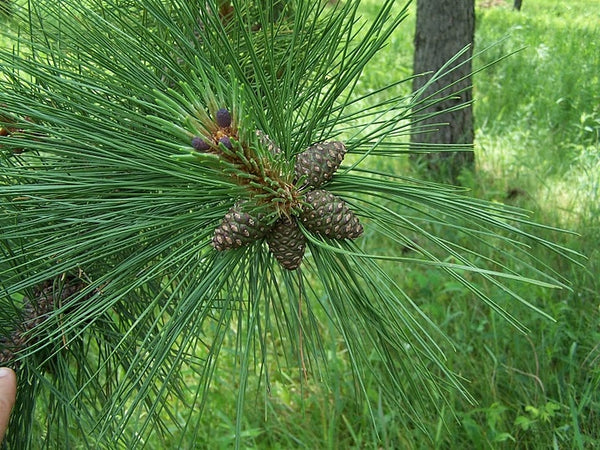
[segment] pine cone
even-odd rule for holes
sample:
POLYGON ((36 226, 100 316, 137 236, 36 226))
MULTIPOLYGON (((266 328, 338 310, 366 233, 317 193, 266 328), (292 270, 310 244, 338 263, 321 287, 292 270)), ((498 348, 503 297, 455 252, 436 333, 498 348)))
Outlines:
POLYGON ((226 108, 222 108, 215 112, 216 113, 215 117, 217 125, 222 128, 227 128, 231 126, 232 120, 231 114, 226 108))
POLYGON ((359 221, 358 217, 351 211, 343 200, 327 191, 323 190, 314 190, 307 193, 305 197, 306 205, 304 206, 300 215, 300 219, 305 227, 311 231, 330 238, 339 239, 353 239, 358 237, 363 233, 363 228, 359 221))
POLYGON ((68 277, 63 281, 48 280, 33 288, 34 298, 32 299, 26 298, 23 308, 21 324, 7 338, 6 336, 0 337, 0 364, 10 363, 15 357, 15 354, 32 345, 39 341, 40 336, 30 337, 26 337, 27 332, 40 325, 46 320, 54 308, 55 302, 59 301, 64 304, 85 287, 84 283, 76 277, 68 277))
POLYGON ((274 155, 279 155, 281 152, 281 150, 267 134, 260 130, 256 130, 256 134, 259 138, 259 142, 265 147, 274 155))
POLYGON ((15 348, 15 344, 12 338, 8 338, 3 336, 0 339, 0 365, 4 366, 11 362, 15 357, 14 350, 19 350, 15 348))
POLYGON ((206 142, 205 140, 198 136, 196 136, 192 139, 191 143, 192 147, 199 152, 206 152, 210 150, 211 149, 211 145, 206 142))
POLYGON ((310 189, 315 189, 330 180, 342 161, 346 152, 346 148, 342 142, 336 141, 332 142, 326 142, 315 144, 297 156, 295 167, 296 181, 305 176, 306 180, 304 185, 310 189))
POLYGON ((289 270, 293 270, 299 267, 302 261, 306 246, 306 238, 302 233, 295 219, 282 218, 277 222, 267 237, 267 241, 270 250, 282 267, 289 270))
POLYGON ((261 213, 254 216, 242 210, 242 204, 238 203, 231 208, 225 216, 219 226, 215 230, 212 241, 212 244, 215 249, 220 251, 242 247, 264 237, 269 228, 263 223, 264 217, 261 213))

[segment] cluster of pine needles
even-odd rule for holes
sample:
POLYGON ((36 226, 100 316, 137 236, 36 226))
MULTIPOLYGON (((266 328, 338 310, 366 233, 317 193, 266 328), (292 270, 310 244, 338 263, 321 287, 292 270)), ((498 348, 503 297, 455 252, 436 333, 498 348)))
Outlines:
MULTIPOLYGON (((376 161, 399 162, 412 150, 407 137, 427 116, 419 112, 436 100, 417 93, 399 97, 395 84, 359 96, 355 89, 372 56, 383 47, 407 14, 394 0, 383 1, 376 19, 368 24, 358 16, 359 0, 332 3, 283 0, 215 2, 200 0, 63 0, 16 2, 4 34, 13 47, 0 49, 0 288, 0 342, 3 362, 18 367, 20 383, 17 405, 7 437, 8 444, 22 449, 43 437, 47 446, 101 445, 134 448, 154 435, 169 436, 173 423, 188 435, 198 428, 222 350, 234 355, 239 386, 236 427, 240 444, 245 389, 254 375, 268 392, 271 370, 298 368, 298 376, 327 381, 327 352, 319 323, 330 321, 355 371, 356 400, 370 401, 364 374, 375 377, 388 404, 418 421, 434 407, 443 408, 446 389, 457 389, 469 397, 458 376, 444 365, 444 336, 402 289, 402 268, 419 265, 446 273, 520 329, 519 321, 506 310, 508 298, 529 305, 517 292, 521 283, 564 288, 566 280, 529 256, 528 245, 539 245, 573 258, 567 250, 534 236, 536 227, 522 211, 473 199, 462 190, 376 169, 376 161), (176 397, 188 406, 186 414, 170 408, 176 397), (182 376, 183 370, 198 376, 193 384, 182 376), (488 255, 475 252, 483 243, 491 249, 488 255), (484 286, 495 288, 502 298, 493 298, 484 286)), ((453 72, 450 66, 428 77, 433 81, 453 72)))

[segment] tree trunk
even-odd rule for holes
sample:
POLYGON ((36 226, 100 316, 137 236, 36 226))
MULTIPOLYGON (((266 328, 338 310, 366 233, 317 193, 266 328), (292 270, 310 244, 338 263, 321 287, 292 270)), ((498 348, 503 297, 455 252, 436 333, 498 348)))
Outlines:
MULTIPOLYGON (((414 73, 436 72, 449 60, 468 45, 472 45, 474 36, 474 0, 417 0, 417 7, 414 62, 414 73)), ((420 148, 419 144, 457 144, 472 145, 474 136, 472 107, 469 103, 472 99, 471 77, 472 65, 470 61, 472 54, 472 46, 460 58, 453 63, 453 67, 465 63, 429 86, 422 97, 427 97, 442 89, 436 98, 452 95, 452 99, 446 99, 427 108, 418 114, 437 114, 416 124, 417 127, 428 126, 434 131, 424 132, 415 129, 411 139, 414 148, 420 148), (457 111, 444 111, 465 103, 469 104, 457 111)), ((470 151, 455 151, 457 152, 430 153, 415 158, 426 163, 427 167, 434 177, 442 181, 456 182, 461 169, 474 167, 474 154, 470 151)), ((421 89, 432 76, 417 76, 413 82, 413 92, 421 89)))
POLYGON ((518 11, 520 11, 521 10, 522 0, 515 0, 514 3, 514 9, 518 11))

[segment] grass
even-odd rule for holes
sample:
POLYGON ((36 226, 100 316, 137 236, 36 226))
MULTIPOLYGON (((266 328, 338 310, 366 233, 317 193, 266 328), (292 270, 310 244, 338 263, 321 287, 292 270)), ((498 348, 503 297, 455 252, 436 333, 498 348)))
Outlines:
MULTIPOLYGON (((600 310, 598 301, 600 265, 600 53, 599 1, 525 1, 521 13, 513 12, 506 2, 489 8, 478 1, 476 49, 492 47, 475 61, 480 66, 514 51, 519 52, 475 76, 476 173, 464 173, 462 180, 476 197, 513 204, 531 211, 532 219, 553 227, 566 227, 578 234, 566 234, 547 229, 547 238, 584 253, 588 259, 584 268, 559 257, 543 262, 572 281, 572 290, 550 290, 532 286, 519 286, 522 296, 554 317, 555 323, 514 304, 509 308, 530 332, 522 335, 470 295, 464 288, 438 273, 412 267, 402 268, 402 286, 453 341, 445 346, 448 366, 463 377, 475 402, 471 403, 454 391, 448 391, 448 402, 456 412, 455 417, 447 407, 439 414, 432 412, 426 423, 415 424, 382 402, 374 380, 367 386, 371 399, 371 411, 354 403, 355 381, 343 348, 334 340, 335 331, 322 327, 323 341, 328 343, 330 385, 304 380, 298 371, 273 372, 268 396, 256 380, 248 389, 243 441, 245 446, 260 448, 555 448, 591 448, 600 437, 600 310)), ((206 413, 194 432, 176 436, 182 448, 230 448, 234 439, 238 387, 233 358, 222 354, 206 413)), ((411 17, 394 35, 386 51, 378 54, 361 80, 360 90, 368 90, 410 75, 415 6, 411 17)), ((377 0, 365 1, 364 14, 368 17, 376 8, 377 0)), ((176 416, 186 417, 186 405, 174 404, 176 416)), ((176 441, 148 443, 148 448, 162 448, 176 441)), ((489 287, 492 296, 502 303, 502 294, 489 287)), ((189 383, 194 384, 195 373, 188 373, 189 383)), ((236 338, 232 329, 232 347, 236 338)))

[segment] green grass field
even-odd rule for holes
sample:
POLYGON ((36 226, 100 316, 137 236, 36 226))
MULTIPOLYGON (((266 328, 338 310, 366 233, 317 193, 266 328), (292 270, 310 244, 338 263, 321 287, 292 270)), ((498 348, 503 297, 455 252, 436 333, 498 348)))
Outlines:
MULTIPOLYGON (((600 136, 600 0, 561 2, 548 0, 524 1, 521 13, 510 9, 511 2, 477 2, 476 52, 488 49, 476 58, 475 67, 481 67, 512 52, 516 53, 474 76, 477 172, 463 174, 462 182, 478 198, 512 204, 530 211, 532 220, 547 225, 547 238, 584 254, 588 258, 584 267, 540 251, 549 270, 562 274, 572 282, 572 290, 551 290, 531 285, 521 285, 520 295, 555 318, 552 322, 519 305, 505 305, 530 331, 523 335, 479 302, 462 286, 438 273, 407 267, 401 277, 404 289, 454 342, 445 346, 448 366, 463 377, 474 403, 451 389, 441 415, 433 411, 426 423, 414 424, 380 400, 375 381, 366 386, 372 400, 370 410, 353 402, 354 378, 343 348, 332 338, 334 330, 321 329, 328 346, 331 385, 304 381, 296 369, 274 374, 268 396, 262 385, 248 387, 243 442, 249 448, 384 448, 395 449, 444 448, 593 448, 600 439, 600 136), (566 228, 574 233, 559 233, 554 227, 566 228)), ((234 441, 237 385, 233 358, 223 350, 206 411, 195 432, 181 438, 186 448, 230 448, 234 441)), ((371 69, 364 74, 359 89, 370 90, 411 75, 414 4, 409 18, 393 37, 385 51, 375 57, 371 69)), ((374 14, 378 1, 368 0, 364 6, 364 16, 374 14)), ((174 404, 176 418, 186 416, 185 405, 174 404)), ((169 448, 169 442, 148 442, 148 448, 169 448)), ((488 289, 502 302, 502 294, 488 289)), ((196 374, 188 373, 191 385, 196 374)))

